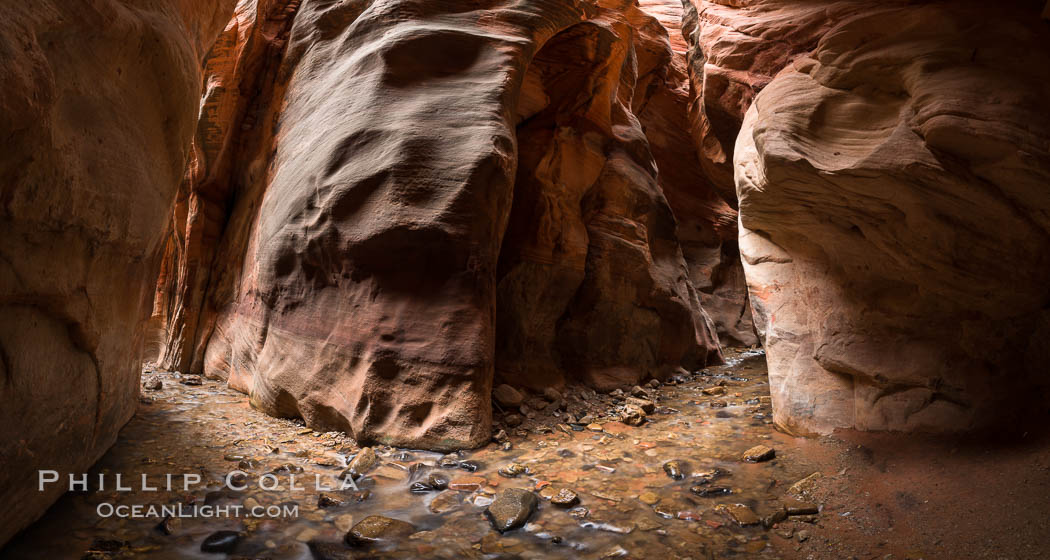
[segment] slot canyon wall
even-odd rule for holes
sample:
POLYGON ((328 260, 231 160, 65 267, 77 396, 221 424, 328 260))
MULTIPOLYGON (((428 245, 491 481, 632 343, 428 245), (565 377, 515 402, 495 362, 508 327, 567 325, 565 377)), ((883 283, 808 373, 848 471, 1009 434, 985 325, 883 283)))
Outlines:
POLYGON ((35 519, 64 492, 60 483, 38 492, 37 469, 84 473, 110 446, 137 406, 144 317, 148 316, 152 284, 174 193, 182 178, 199 99, 200 63, 232 12, 233 2, 195 1, 42 0, 8 5, 0 28, 0 129, 5 137, 0 163, 0 465, 0 498, 5 508, 0 520, 0 545, 35 519))
POLYGON ((254 405, 276 416, 301 416, 313 427, 345 430, 361 441, 449 449, 480 444, 490 437, 492 380, 538 389, 579 381, 605 390, 720 361, 717 334, 735 328, 743 342, 753 342, 741 274, 727 274, 729 291, 712 282, 710 270, 724 261, 723 246, 735 246, 735 211, 705 183, 686 123, 689 94, 681 36, 675 53, 660 22, 628 1, 558 2, 242 2, 206 66, 207 85, 190 174, 180 191, 153 312, 160 366, 224 379, 251 396, 254 405), (711 322, 700 303, 720 297, 730 319, 711 322), (677 222, 668 199, 679 200, 692 213, 677 222))
POLYGON ((440 449, 475 446, 490 439, 492 383, 535 389, 581 382, 604 390, 718 362, 721 344, 766 346, 776 422, 793 433, 828 433, 837 428, 945 432, 1014 425, 1023 412, 1045 412, 1050 326, 1050 124, 1044 107, 1050 85, 1050 30, 1038 3, 1018 0, 990 10, 977 3, 750 0, 229 0, 93 0, 79 3, 38 2, 12 8, 0 28, 0 123, 9 147, 0 158, 0 394, 4 407, 0 496, 12 509, 0 525, 0 544, 40 514, 58 495, 36 492, 36 468, 81 472, 99 457, 134 410, 141 355, 164 368, 225 379, 267 414, 303 417, 312 428, 345 430, 361 441, 440 449))
POLYGON ((1044 107, 1050 85, 1050 33, 1037 2, 1006 3, 993 14, 978 3, 852 2, 790 2, 764 1, 690 1, 685 28, 692 45, 690 61, 699 110, 692 113, 700 154, 714 185, 725 190, 733 177, 739 201, 740 246, 757 327, 767 351, 775 421, 794 434, 828 433, 835 429, 953 432, 1008 428, 1019 433, 1033 429, 1024 417, 1046 417, 1050 306, 1050 117, 1044 107))

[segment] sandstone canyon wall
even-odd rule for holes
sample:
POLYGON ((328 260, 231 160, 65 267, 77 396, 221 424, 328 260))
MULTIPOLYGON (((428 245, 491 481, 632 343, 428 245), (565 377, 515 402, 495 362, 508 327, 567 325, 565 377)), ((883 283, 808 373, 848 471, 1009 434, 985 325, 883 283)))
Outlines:
POLYGON ((313 427, 345 430, 359 440, 446 449, 480 444, 490 438, 490 392, 494 377, 537 388, 577 381, 608 389, 720 360, 713 324, 703 311, 666 191, 695 197, 705 213, 692 219, 712 235, 733 231, 726 203, 706 190, 685 130, 651 141, 642 123, 657 122, 658 103, 687 106, 684 74, 672 77, 675 55, 659 22, 627 1, 306 2, 243 2, 209 63, 208 90, 195 144, 196 162, 178 203, 154 310, 162 365, 222 378, 251 395, 254 406, 278 416, 302 416, 313 427), (657 101, 672 86, 680 89, 671 101, 657 101), (661 158, 672 168, 666 175, 658 171, 661 158))
POLYGON ((141 347, 152 282, 173 194, 182 177, 198 106, 201 60, 229 17, 233 2, 183 0, 178 2, 97 0, 77 2, 42 0, 8 5, 0 29, 0 128, 6 137, 0 161, 0 417, 0 501, 5 509, 0 519, 0 544, 39 515, 65 490, 57 483, 38 493, 36 469, 83 473, 111 444, 136 407, 141 347))
POLYGON ((1023 413, 1045 414, 1048 304, 1048 229, 1050 124, 1044 106, 1050 83, 1050 38, 1036 2, 1007 3, 991 15, 985 6, 968 3, 765 2, 690 1, 685 31, 692 42, 691 75, 699 96, 692 116, 701 157, 714 184, 723 190, 734 173, 739 202, 742 253, 757 324, 768 353, 775 420, 795 433, 827 433, 834 429, 957 431, 1014 425, 1023 413))
POLYGON ((0 164, 0 397, 4 405, 0 494, 10 512, 0 524, 0 543, 31 520, 58 494, 35 492, 35 469, 82 471, 109 446, 135 406, 139 351, 144 342, 161 366, 226 379, 268 414, 303 417, 313 428, 345 430, 360 440, 443 449, 477 445, 490 438, 490 390, 494 379, 533 389, 579 382, 606 389, 719 361, 718 342, 767 346, 776 422, 791 432, 826 433, 838 428, 951 431, 1006 425, 1030 410, 1045 413, 1050 303, 1050 124, 1044 105, 1050 91, 1050 32, 1039 3, 1018 1, 990 9, 977 3, 750 0, 371 0, 89 1, 14 5, 0 24, 0 128, 8 137, 0 164), (153 297, 149 330, 142 317, 153 297))

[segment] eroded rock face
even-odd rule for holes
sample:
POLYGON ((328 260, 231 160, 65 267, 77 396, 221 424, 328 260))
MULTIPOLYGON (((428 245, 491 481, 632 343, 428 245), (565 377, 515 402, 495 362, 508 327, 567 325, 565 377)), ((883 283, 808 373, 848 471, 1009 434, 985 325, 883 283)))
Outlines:
POLYGON ((1050 323, 1050 122, 1044 103, 1050 93, 1050 32, 1034 8, 990 14, 980 6, 953 3, 870 10, 829 28, 809 55, 799 57, 766 86, 748 113, 735 148, 735 171, 740 204, 741 247, 757 324, 767 347, 775 420, 793 432, 826 433, 835 428, 950 431, 1013 425, 1023 412, 1045 409, 1047 334, 1050 323))
POLYGON ((0 523, 0 544, 30 522, 68 488, 64 481, 38 492, 37 469, 82 473, 110 446, 136 406, 143 328, 171 199, 182 176, 199 100, 200 61, 228 18, 233 3, 197 0, 128 2, 109 0, 74 2, 42 0, 8 6, 0 26, 0 127, 6 139, 0 161, 0 438, 0 500, 6 507, 0 523))
POLYGON ((706 174, 725 199, 736 208, 736 197, 733 169, 733 150, 743 118, 755 97, 779 71, 797 57, 811 51, 831 27, 858 12, 869 12, 901 4, 893 0, 875 6, 862 0, 799 2, 792 0, 685 0, 684 5, 683 33, 689 45, 689 76, 696 96, 690 114, 697 149, 706 174))
MULTIPOLYGON (((749 346, 758 344, 737 244, 737 219, 735 191, 719 188, 708 177, 695 146, 691 117, 697 91, 689 79, 687 43, 680 31, 685 15, 681 0, 643 0, 639 4, 644 11, 654 16, 667 30, 672 53, 669 62, 661 67, 653 80, 659 85, 645 102, 639 116, 659 169, 659 182, 678 223, 678 236, 691 279, 700 297, 703 308, 711 319, 722 346, 749 346)), ((648 32, 651 42, 663 41, 663 32, 651 24, 639 28, 648 32)))
POLYGON ((579 379, 602 390, 634 384, 651 375, 664 378, 681 366, 692 368, 707 362, 710 349, 717 346, 710 321, 702 309, 677 239, 676 222, 664 194, 674 174, 659 174, 649 138, 637 117, 655 101, 653 91, 667 91, 663 79, 672 61, 666 33, 656 20, 626 2, 611 4, 591 19, 552 37, 529 65, 517 131, 519 159, 513 206, 499 261, 497 305, 497 377, 538 389, 579 379))
POLYGON ((490 394, 495 369, 529 359, 538 364, 514 384, 573 378, 608 387, 718 360, 717 343, 689 274, 649 144, 636 115, 670 57, 666 39, 656 44, 635 26, 656 24, 630 2, 428 2, 401 0, 375 3, 262 2, 255 17, 248 1, 237 9, 242 26, 224 36, 221 57, 234 61, 214 66, 209 83, 242 85, 213 90, 216 112, 206 113, 199 128, 197 169, 184 189, 188 194, 182 230, 200 233, 177 235, 154 315, 164 327, 163 363, 226 379, 271 415, 304 417, 311 426, 345 430, 361 441, 450 449, 480 444, 490 437, 490 394), (269 68, 273 78, 252 88, 238 68, 269 68), (191 243, 207 246, 214 231, 221 231, 215 249, 197 250, 191 243), (283 31, 257 31, 269 21, 282 21, 283 31), (212 216, 230 215, 224 226, 208 228, 212 216), (184 310, 202 301, 197 318, 184 310), (239 106, 243 118, 220 109, 239 106), (210 257, 206 282, 199 272, 210 257))

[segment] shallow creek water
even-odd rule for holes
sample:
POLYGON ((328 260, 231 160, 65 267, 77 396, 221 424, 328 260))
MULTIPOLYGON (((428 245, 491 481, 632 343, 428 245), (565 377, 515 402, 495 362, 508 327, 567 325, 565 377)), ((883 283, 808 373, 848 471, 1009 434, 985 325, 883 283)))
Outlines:
POLYGON ((439 466, 440 453, 377 447, 378 465, 356 484, 369 495, 340 489, 339 475, 358 447, 342 434, 314 432, 295 421, 271 418, 251 409, 245 396, 209 379, 199 386, 181 385, 175 373, 158 373, 163 389, 143 392, 145 400, 114 446, 91 471, 92 486, 100 474, 106 475, 106 489, 67 493, 41 520, 2 552, 8 558, 224 558, 223 554, 201 552, 201 542, 217 530, 239 531, 243 535, 232 558, 313 559, 307 541, 340 543, 351 525, 373 514, 411 522, 419 532, 381 546, 346 550, 356 558, 678 558, 777 557, 769 542, 774 530, 761 526, 739 526, 719 505, 745 504, 762 518, 781 508, 787 486, 813 472, 800 453, 793 453, 793 439, 772 429, 765 362, 762 351, 730 352, 726 364, 651 390, 656 409, 642 426, 632 427, 599 414, 594 426, 560 424, 558 417, 543 414, 510 431, 510 450, 495 442, 460 457, 479 466, 476 472, 439 466), (240 517, 186 517, 170 525, 170 536, 157 528, 160 517, 127 518, 99 516, 99 504, 159 506, 182 503, 185 514, 195 505, 298 506, 297 515, 253 518, 243 509, 240 517), (526 488, 550 497, 545 487, 577 491, 581 503, 573 510, 560 509, 542 498, 527 526, 500 535, 482 513, 495 495, 507 487, 526 488), (409 483, 424 479, 432 472, 441 472, 464 489, 411 494, 409 483), (708 486, 726 486, 731 494, 703 497, 689 490, 717 468, 725 472, 708 486), (760 443, 776 449, 777 458, 761 463, 743 462, 742 452, 760 443), (224 489, 223 478, 236 469, 248 473, 246 491, 224 489), (496 470, 512 463, 524 464, 530 472, 511 479, 499 475, 496 470), (675 481, 665 473, 664 463, 679 460, 685 479, 675 481), (271 472, 280 483, 277 490, 260 489, 260 476, 271 472), (183 475, 199 473, 202 482, 183 491, 183 475), (342 505, 318 507, 321 492, 343 501, 342 505), (114 474, 121 473, 131 491, 113 491, 114 474), (725 395, 704 396, 702 389, 724 384, 725 395), (142 491, 141 474, 159 491, 142 491), (175 473, 172 489, 164 488, 166 473, 175 473), (317 490, 317 481, 335 490, 317 490))

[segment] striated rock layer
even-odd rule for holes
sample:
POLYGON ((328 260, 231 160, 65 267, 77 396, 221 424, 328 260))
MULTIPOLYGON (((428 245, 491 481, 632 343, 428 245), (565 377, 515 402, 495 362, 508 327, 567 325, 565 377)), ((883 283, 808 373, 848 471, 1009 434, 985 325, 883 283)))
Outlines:
POLYGON ((82 473, 114 442, 118 430, 130 418, 136 405, 140 353, 152 282, 173 194, 182 176, 199 100, 200 61, 229 16, 233 2, 97 0, 76 2, 44 0, 8 5, 0 28, 0 128, 6 137, 0 161, 0 403, 0 499, 6 511, 0 520, 0 545, 43 512, 67 487, 55 483, 38 492, 37 469, 82 473))
POLYGON ((994 15, 978 4, 941 3, 907 7, 879 6, 830 25, 810 52, 795 59, 756 96, 735 145, 735 176, 739 200, 742 252, 757 325, 767 347, 775 420, 783 427, 798 433, 826 433, 834 429, 960 431, 1003 425, 1028 430, 1016 421, 1024 412, 1045 412, 1050 302, 1050 119, 1044 105, 1050 91, 1050 29, 1038 17, 1038 6, 1019 3, 994 15))
POLYGON ((638 115, 662 87, 672 56, 666 36, 655 20, 627 1, 583 2, 563 0, 324 2, 242 2, 209 67, 209 88, 196 142, 196 165, 183 189, 154 311, 161 364, 219 377, 251 395, 253 404, 272 415, 301 416, 313 427, 345 430, 361 441, 447 449, 477 445, 490 438, 490 391, 495 374, 535 388, 577 379, 604 388, 666 376, 679 367, 695 368, 720 359, 715 335, 692 282, 656 162, 659 152, 646 136, 638 115))
POLYGON ((639 115, 660 171, 659 181, 679 225, 678 235, 693 283, 699 293, 704 310, 711 318, 721 343, 730 346, 751 346, 757 343, 737 242, 737 218, 735 192, 730 188, 725 193, 709 179, 694 143, 690 117, 697 91, 689 76, 687 42, 680 32, 685 15, 681 0, 642 0, 639 7, 653 16, 668 30, 672 56, 670 63, 660 69, 656 82, 662 86, 655 89, 639 115))

